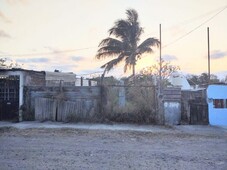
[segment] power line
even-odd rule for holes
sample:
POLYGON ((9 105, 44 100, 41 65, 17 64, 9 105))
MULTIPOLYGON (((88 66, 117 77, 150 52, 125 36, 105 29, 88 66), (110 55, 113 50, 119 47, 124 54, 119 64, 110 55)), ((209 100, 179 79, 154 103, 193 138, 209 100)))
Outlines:
MULTIPOLYGON (((198 16, 193 17, 179 22, 173 25, 166 28, 164 28, 162 32, 165 32, 169 30, 170 29, 172 29, 179 25, 183 26, 187 25, 192 22, 196 22, 195 21, 205 17, 208 15, 210 15, 214 13, 215 13, 221 9, 224 9, 222 8, 227 6, 223 6, 218 8, 214 10, 212 10, 210 11, 205 13, 198 16)), ((145 34, 147 36, 152 35, 156 33, 158 33, 158 31, 152 31, 151 33, 145 34)))
POLYGON ((227 7, 226 5, 224 8, 211 17, 196 27, 190 31, 180 37, 169 43, 163 46, 162 48, 165 48, 175 43, 184 38, 199 28, 211 20, 226 9, 227 7))
POLYGON ((78 51, 91 49, 96 48, 98 47, 94 47, 94 46, 92 47, 82 48, 78 49, 68 50, 57 51, 45 53, 35 53, 21 54, 4 54, 0 55, 0 57, 11 56, 33 56, 48 55, 52 55, 62 53, 67 53, 74 52, 78 51))
MULTIPOLYGON (((34 56, 47 55, 51 55, 63 53, 69 53, 78 51, 82 50, 86 50, 90 49, 97 48, 97 46, 91 46, 93 47, 88 47, 76 49, 68 50, 57 51, 44 53, 35 53, 19 54, 1 54, 0 57, 13 56, 34 56)), ((177 42, 190 34, 199 28, 203 25, 211 20, 226 9, 227 7, 227 6, 223 6, 225 7, 223 8, 218 12, 207 20, 196 27, 187 33, 173 41, 163 46, 162 48, 165 48, 177 42)), ((203 16, 214 12, 215 11, 219 10, 217 9, 215 10, 213 10, 205 14, 198 17, 195 18, 198 18, 203 17, 203 16)), ((192 20, 191 18, 190 20, 186 20, 188 21, 192 20)), ((151 34, 146 34, 149 35, 151 34)), ((183 22, 185 22, 184 20, 183 22)))
POLYGON ((193 22, 202 18, 207 17, 207 16, 217 12, 221 10, 226 7, 226 5, 221 7, 220 7, 214 10, 212 10, 201 15, 188 19, 185 20, 180 22, 179 24, 188 24, 189 22, 193 22))
POLYGON ((104 72, 102 71, 98 71, 94 72, 82 74, 77 75, 79 76, 84 76, 96 74, 100 74, 104 72))

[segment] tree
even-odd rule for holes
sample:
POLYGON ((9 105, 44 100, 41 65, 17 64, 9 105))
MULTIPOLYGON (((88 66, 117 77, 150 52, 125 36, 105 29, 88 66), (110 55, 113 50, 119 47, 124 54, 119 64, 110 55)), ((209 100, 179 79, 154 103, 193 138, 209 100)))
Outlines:
MULTIPOLYGON (((162 65, 161 72, 162 79, 168 79, 169 77, 172 73, 180 70, 180 67, 175 65, 173 65, 169 62, 167 62, 162 59, 161 62, 161 67, 162 65)), ((160 64, 159 62, 151 66, 144 68, 140 71, 140 74, 146 75, 150 75, 158 77, 159 76, 160 64)))
MULTIPOLYGON (((169 84, 168 77, 169 79, 169 77, 172 73, 180 70, 180 67, 175 65, 173 65, 169 62, 167 62, 162 59, 161 62, 162 67, 161 70, 162 81, 164 86, 169 84)), ((147 77, 148 75, 151 79, 152 77, 157 78, 159 76, 160 64, 158 61, 157 63, 151 66, 144 68, 140 71, 140 76, 147 77)))
POLYGON ((224 81, 224 83, 227 83, 227 76, 226 74, 224 81))
POLYGON ((0 58, 0 68, 6 68, 6 63, 5 65, 6 59, 4 58, 0 58))
POLYGON ((0 68, 6 69, 17 68, 21 68, 21 65, 16 62, 13 62, 13 61, 6 58, 0 58, 0 68))
POLYGON ((188 74, 187 79, 190 85, 193 85, 206 86, 209 84, 221 83, 220 82, 220 81, 216 75, 212 74, 210 76, 210 80, 209 82, 209 77, 207 73, 202 73, 202 74, 198 76, 196 75, 189 75, 188 74))
POLYGON ((109 37, 105 39, 102 40, 99 45, 100 48, 98 50, 96 56, 97 59, 104 59, 107 57, 116 57, 100 67, 105 69, 102 77, 104 77, 105 73, 111 70, 115 66, 117 65, 124 60, 125 62, 124 68, 124 72, 128 71, 126 70, 132 68, 132 74, 134 77, 135 73, 135 67, 137 60, 141 58, 143 53, 149 53, 153 52, 152 46, 159 46, 159 40, 155 38, 148 38, 141 43, 139 45, 140 39, 140 37, 144 30, 143 29, 140 25, 139 21, 138 20, 138 14, 135 9, 130 9, 126 10, 127 19, 125 20, 121 19, 116 21, 111 29, 109 29, 109 37))

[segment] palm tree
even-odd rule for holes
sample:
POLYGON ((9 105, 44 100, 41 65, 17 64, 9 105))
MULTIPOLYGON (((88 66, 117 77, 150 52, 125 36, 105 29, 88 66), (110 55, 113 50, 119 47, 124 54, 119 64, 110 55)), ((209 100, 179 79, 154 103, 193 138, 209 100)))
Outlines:
POLYGON ((132 67, 132 74, 134 77, 135 73, 135 66, 138 59, 140 59, 142 54, 145 53, 149 53, 153 52, 152 48, 150 47, 155 46, 159 47, 159 40, 155 38, 149 38, 139 44, 141 34, 143 33, 143 29, 140 25, 139 21, 138 20, 138 13, 134 9, 130 9, 126 10, 127 19, 125 20, 121 19, 116 21, 113 26, 109 31, 109 37, 105 39, 103 39, 99 45, 100 48, 99 48, 95 58, 99 59, 103 59, 107 57, 116 57, 100 67, 104 68, 104 72, 102 76, 103 78, 105 74, 105 73, 111 70, 114 66, 118 64, 124 60, 125 61, 124 72, 126 72, 128 68, 131 69, 132 67), (110 36, 114 36, 116 38, 114 38, 110 36))

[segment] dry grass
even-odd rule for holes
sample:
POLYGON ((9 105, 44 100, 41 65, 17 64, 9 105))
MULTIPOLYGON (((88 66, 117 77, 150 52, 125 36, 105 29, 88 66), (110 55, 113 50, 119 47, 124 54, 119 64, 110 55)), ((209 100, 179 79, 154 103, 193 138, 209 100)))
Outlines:
POLYGON ((156 115, 155 106, 156 108, 155 101, 155 92, 153 87, 125 87, 125 105, 120 107, 119 102, 119 91, 121 87, 111 86, 109 87, 105 87, 106 101, 106 103, 104 107, 104 114, 103 116, 107 119, 114 122, 119 122, 140 123, 156 123, 156 115))

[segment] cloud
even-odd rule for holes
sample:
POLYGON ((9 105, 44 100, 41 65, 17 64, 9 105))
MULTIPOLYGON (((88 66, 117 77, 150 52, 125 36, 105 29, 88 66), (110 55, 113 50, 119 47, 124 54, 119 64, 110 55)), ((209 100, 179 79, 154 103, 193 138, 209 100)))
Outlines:
POLYGON ((57 64, 53 65, 49 68, 49 71, 58 70, 64 72, 71 72, 76 68, 79 66, 72 64, 67 64, 61 65, 63 64, 55 65, 57 64))
POLYGON ((55 55, 55 57, 65 58, 66 60, 66 58, 73 61, 78 62, 84 60, 84 57, 80 56, 72 56, 71 54, 71 56, 67 54, 67 49, 66 51, 62 50, 59 49, 55 47, 45 46, 44 47, 44 48, 49 50, 50 51, 55 55))
POLYGON ((44 46, 43 48, 47 49, 49 52, 46 52, 51 54, 52 62, 54 63, 58 63, 56 64, 60 63, 63 64, 67 62, 69 62, 67 61, 72 59, 70 58, 69 57, 64 51, 63 51, 58 48, 49 46, 44 46))
POLYGON ((96 76, 94 77, 101 76, 103 73, 103 69, 102 69, 99 67, 94 67, 96 68, 87 69, 83 69, 78 71, 77 74, 78 76, 89 77, 93 77, 96 76))
POLYGON ((9 5, 13 5, 19 3, 23 4, 27 4, 28 2, 28 0, 7 0, 7 2, 9 5))
POLYGON ((0 38, 11 38, 11 36, 4 31, 2 30, 0 30, 0 38))
POLYGON ((43 47, 49 50, 54 53, 59 53, 61 50, 58 49, 53 47, 47 46, 45 46, 43 47))
POLYGON ((2 51, 0 51, 0 54, 2 54, 0 57, 2 57, 2 55, 6 55, 7 56, 9 54, 2 51))
POLYGON ((83 74, 90 74, 103 73, 103 70, 99 68, 96 68, 92 69, 82 70, 78 73, 83 74))
POLYGON ((184 27, 183 29, 183 27, 179 25, 177 26, 178 25, 174 26, 166 29, 168 30, 169 28, 170 32, 171 30, 172 36, 179 36, 185 33, 186 31, 184 27))
POLYGON ((163 59, 166 61, 170 61, 177 60, 177 57, 173 55, 163 55, 162 58, 163 59))
POLYGON ((71 56, 70 58, 74 61, 82 61, 84 58, 81 56, 71 56))
POLYGON ((44 48, 50 51, 55 57, 60 58, 66 58, 67 57, 68 59, 68 55, 63 51, 55 47, 48 46, 44 46, 44 48))
POLYGON ((23 58, 25 59, 17 59, 16 61, 20 63, 44 63, 49 62, 49 59, 47 58, 33 58, 29 59, 23 58))
POLYGON ((10 19, 3 14, 4 13, 0 11, 0 20, 4 21, 6 23, 11 23, 10 19))
POLYGON ((211 57, 210 55, 211 59, 218 59, 222 58, 227 57, 227 51, 224 51, 216 50, 211 52, 211 57))

